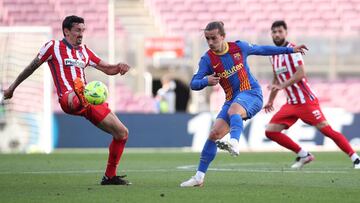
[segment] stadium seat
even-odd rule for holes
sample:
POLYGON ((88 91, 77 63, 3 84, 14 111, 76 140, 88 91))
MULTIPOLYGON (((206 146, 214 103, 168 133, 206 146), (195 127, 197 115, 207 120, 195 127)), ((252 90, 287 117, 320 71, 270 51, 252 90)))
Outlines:
MULTIPOLYGON (((213 18, 223 20, 234 19, 229 27, 238 27, 251 22, 252 27, 249 29, 240 28, 249 32, 265 32, 269 28, 268 24, 277 19, 294 20, 298 21, 296 25, 292 26, 294 33, 302 34, 304 33, 311 34, 312 32, 321 33, 328 35, 339 34, 344 34, 344 31, 354 30, 348 34, 353 34, 360 31, 360 27, 357 20, 360 14, 357 10, 360 6, 359 2, 347 0, 338 0, 331 3, 327 1, 309 0, 298 2, 283 0, 267 0, 243 1, 227 0, 221 4, 213 0, 198 0, 194 1, 186 0, 182 1, 176 0, 152 0, 150 8, 155 15, 164 25, 169 33, 176 33, 181 34, 182 30, 180 28, 186 26, 187 21, 167 21, 168 17, 162 17, 163 15, 176 14, 176 16, 192 16, 197 16, 194 20, 201 21, 205 19, 214 20, 213 18), (243 23, 238 23, 238 19, 248 19, 243 23), (228 15, 225 17, 222 16, 227 13, 236 13, 236 15, 228 15)), ((199 28, 189 26, 187 31, 193 32, 197 32, 199 28)))

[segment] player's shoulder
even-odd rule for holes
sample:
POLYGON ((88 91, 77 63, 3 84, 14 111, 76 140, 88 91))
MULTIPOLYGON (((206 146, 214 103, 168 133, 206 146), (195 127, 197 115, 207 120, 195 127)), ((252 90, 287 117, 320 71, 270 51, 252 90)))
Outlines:
POLYGON ((291 47, 292 48, 296 46, 296 44, 292 42, 288 42, 288 43, 287 47, 291 47))
POLYGON ((84 49, 89 49, 89 48, 86 44, 82 44, 81 47, 84 49))
POLYGON ((248 42, 241 40, 236 40, 234 43, 239 46, 243 46, 245 44, 250 44, 248 42))
POLYGON ((44 43, 44 46, 54 46, 56 40, 52 39, 53 40, 49 40, 44 43))
POLYGON ((210 57, 208 53, 210 50, 206 52, 201 56, 200 61, 200 62, 210 64, 210 60, 211 62, 210 57))
POLYGON ((42 46, 40 49, 41 50, 39 51, 44 53, 48 51, 53 50, 53 48, 55 44, 55 40, 48 40, 50 41, 46 41, 42 46))
POLYGON ((237 40, 236 39, 235 44, 242 49, 246 49, 246 50, 250 49, 255 45, 251 43, 243 40, 237 40))

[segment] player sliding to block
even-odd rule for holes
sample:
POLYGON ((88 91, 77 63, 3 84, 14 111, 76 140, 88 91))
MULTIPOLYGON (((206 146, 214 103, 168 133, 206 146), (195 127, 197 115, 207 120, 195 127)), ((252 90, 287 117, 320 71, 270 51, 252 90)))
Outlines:
POLYGON ((243 41, 229 42, 225 42, 225 35, 224 24, 221 22, 211 22, 206 27, 204 31, 206 40, 210 49, 201 57, 199 64, 199 70, 193 77, 191 83, 191 89, 196 90, 200 90, 208 86, 213 86, 219 83, 224 90, 226 95, 226 100, 213 126, 209 136, 202 150, 200 160, 196 174, 188 180, 180 184, 181 187, 187 187, 202 186, 204 182, 205 174, 210 164, 215 157, 217 150, 217 146, 228 151, 234 156, 239 155, 239 141, 240 135, 243 130, 243 120, 252 118, 262 109, 263 103, 263 98, 261 88, 257 81, 250 72, 247 62, 248 55, 264 55, 287 54, 297 52, 304 53, 305 46, 287 47, 263 46, 253 45, 243 41), (231 139, 227 142, 216 141, 224 137, 230 131, 231 139))

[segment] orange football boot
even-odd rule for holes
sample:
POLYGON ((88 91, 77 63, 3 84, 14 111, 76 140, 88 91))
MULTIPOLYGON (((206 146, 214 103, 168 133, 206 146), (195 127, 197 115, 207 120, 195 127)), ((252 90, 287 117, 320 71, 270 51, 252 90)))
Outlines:
POLYGON ((74 91, 75 93, 78 97, 82 106, 86 108, 87 107, 90 105, 86 99, 85 98, 84 92, 85 88, 85 86, 82 80, 78 77, 74 80, 74 91))

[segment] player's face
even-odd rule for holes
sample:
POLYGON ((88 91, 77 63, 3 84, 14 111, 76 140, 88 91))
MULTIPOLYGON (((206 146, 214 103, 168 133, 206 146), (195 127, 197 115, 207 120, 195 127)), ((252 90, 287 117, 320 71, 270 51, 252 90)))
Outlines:
POLYGON ((220 35, 218 28, 213 30, 208 30, 210 31, 205 30, 204 32, 206 40, 210 49, 215 52, 221 52, 223 47, 224 41, 225 36, 220 35))
POLYGON ((82 44, 83 32, 84 34, 85 28, 85 24, 81 23, 74 23, 72 28, 70 29, 72 30, 64 29, 66 38, 67 39, 69 43, 75 46, 78 46, 82 44))
POLYGON ((283 46, 285 43, 287 34, 287 30, 282 26, 278 26, 273 28, 271 33, 273 41, 276 46, 283 46))

